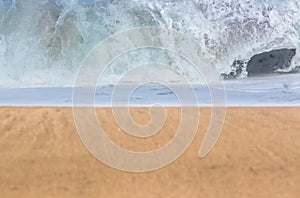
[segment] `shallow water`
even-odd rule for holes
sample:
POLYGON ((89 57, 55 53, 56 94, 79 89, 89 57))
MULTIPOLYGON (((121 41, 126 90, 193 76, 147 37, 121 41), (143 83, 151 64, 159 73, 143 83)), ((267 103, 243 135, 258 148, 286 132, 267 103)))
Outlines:
MULTIPOLYGON (((237 80, 225 81, 224 85, 226 97, 226 103, 220 105, 231 106, 300 106, 300 74, 285 74, 283 75, 273 75, 237 80)), ((120 93, 117 97, 113 97, 114 86, 97 87, 95 91, 95 106, 103 107, 116 106, 150 106, 154 105, 171 106, 212 106, 211 98, 208 87, 204 85, 195 84, 191 86, 196 96, 196 103, 192 99, 188 102, 182 104, 171 89, 165 86, 157 84, 150 84, 134 89, 135 85, 122 85, 121 88, 124 93, 128 91, 133 91, 132 95, 128 98, 125 94, 120 93)), ((63 88, 54 88, 45 87, 41 88, 0 88, 0 106, 64 106, 69 107, 73 105, 73 101, 72 96, 73 92, 73 88, 69 87, 63 88)), ((191 88, 187 85, 182 85, 178 84, 173 86, 180 92, 191 88)))

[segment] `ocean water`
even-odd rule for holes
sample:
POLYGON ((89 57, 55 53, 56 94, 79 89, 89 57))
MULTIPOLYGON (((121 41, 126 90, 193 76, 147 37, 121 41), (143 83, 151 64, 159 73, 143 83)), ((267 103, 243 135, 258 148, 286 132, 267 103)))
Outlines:
MULTIPOLYGON (((290 67, 293 68, 300 65, 300 2, 296 0, 285 1, 275 0, 107 0, 0 0, 0 101, 1 105, 25 104, 48 105, 52 104, 63 105, 70 105, 72 98, 72 90, 80 65, 89 52, 100 42, 113 35, 133 28, 154 26, 176 31, 195 40, 211 61, 209 66, 215 67, 218 74, 230 72, 234 60, 249 60, 253 55, 267 51, 284 48, 295 48, 297 52, 293 59, 290 67), (37 93, 36 97, 27 98, 33 93, 37 93)), ((288 104, 299 104, 300 93, 298 80, 299 74, 280 75, 273 77, 246 78, 248 73, 244 72, 240 79, 224 82, 226 90, 227 100, 231 105, 288 104)), ((167 75, 163 71, 160 77, 167 83, 182 84, 181 77, 195 85, 195 89, 204 90, 200 76, 192 65, 176 56, 165 56, 161 49, 155 49, 147 48, 130 52, 111 63, 99 81, 99 87, 116 84, 125 73, 140 65, 155 61, 160 62, 167 62, 171 72, 167 75)), ((161 89, 159 84, 156 88, 149 85, 141 88, 132 99, 138 105, 146 105, 154 99, 171 104, 177 104, 170 91, 159 94, 150 91, 161 89)), ((198 97, 200 104, 207 104, 209 100, 204 92, 202 99, 198 97)), ((141 77, 138 73, 129 83, 138 84, 141 77)), ((103 105, 109 102, 110 91, 105 99, 99 99, 103 105)), ((92 67, 88 73, 94 73, 92 67)))
MULTIPOLYGON (((285 1, 277 0, 149 0, 67 0, 0 0, 0 87, 67 87, 73 85, 80 64, 89 51, 106 38, 114 34, 131 28, 147 26, 157 26, 178 31, 196 40, 201 47, 209 54, 219 72, 228 72, 233 61, 237 59, 246 60, 255 54, 270 50, 282 48, 296 48, 299 52, 300 31, 300 2, 296 0, 285 1)), ((125 61, 126 65, 120 61, 112 65, 106 72, 104 82, 113 83, 117 81, 119 76, 135 65, 130 65, 130 60, 138 57, 140 63, 145 63, 157 57, 159 52, 144 52, 130 53, 125 61)), ((197 81, 198 77, 192 67, 175 60, 170 66, 177 73, 192 81, 197 81)), ((292 67, 300 65, 299 53, 292 60, 292 67)))

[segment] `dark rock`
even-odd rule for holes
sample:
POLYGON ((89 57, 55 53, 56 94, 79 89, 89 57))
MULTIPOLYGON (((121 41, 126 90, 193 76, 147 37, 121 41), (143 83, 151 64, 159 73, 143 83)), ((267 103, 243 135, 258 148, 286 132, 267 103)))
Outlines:
POLYGON ((248 72, 248 76, 253 76, 263 74, 272 73, 279 69, 288 69, 290 66, 292 58, 294 57, 296 53, 296 49, 289 49, 283 48, 285 49, 274 50, 267 52, 261 53, 253 56, 248 63, 246 71, 248 72))

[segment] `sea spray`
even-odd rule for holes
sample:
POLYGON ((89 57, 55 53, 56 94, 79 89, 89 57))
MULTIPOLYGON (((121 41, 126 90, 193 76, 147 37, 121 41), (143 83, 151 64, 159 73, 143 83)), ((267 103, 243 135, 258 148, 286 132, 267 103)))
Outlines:
MULTIPOLYGON (((219 0, 215 1, 207 0, 128 0, 121 1, 107 0, 45 0, 41 1, 29 0, 0 0, 0 87, 72 86, 80 64, 83 59, 92 48, 104 39, 115 33, 131 28, 145 26, 159 26, 163 28, 171 28, 197 40, 200 46, 207 51, 220 73, 230 72, 232 63, 236 60, 248 60, 256 54, 280 48, 295 48, 299 52, 300 4, 298 0, 285 1, 273 0, 219 0)), ((106 73, 105 82, 113 83, 125 72, 136 65, 127 61, 134 60, 134 57, 139 57, 138 63, 146 63, 158 57, 165 58, 162 52, 148 49, 129 54, 122 60, 112 64, 106 73)), ((191 65, 180 59, 173 57, 169 64, 175 72, 194 82, 198 79, 191 65)), ((292 68, 300 64, 299 53, 292 60, 292 68)))

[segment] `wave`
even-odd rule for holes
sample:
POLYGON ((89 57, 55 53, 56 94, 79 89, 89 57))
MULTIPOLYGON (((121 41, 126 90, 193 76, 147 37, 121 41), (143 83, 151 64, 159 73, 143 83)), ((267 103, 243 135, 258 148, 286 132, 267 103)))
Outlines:
MULTIPOLYGON (((0 0, 0 87, 72 86, 81 61, 90 50, 98 43, 112 34, 131 28, 145 26, 158 26, 176 30, 194 38, 212 58, 220 73, 229 73, 232 69, 232 63, 236 60, 247 61, 256 54, 278 49, 287 48, 299 50, 300 42, 300 2, 296 0, 287 1, 271 0, 180 0, 127 0, 121 1, 109 0, 44 0, 40 1, 30 0, 0 0)), ((181 61, 173 61, 170 66, 177 74, 182 75, 196 82, 198 78, 192 66, 181 61)), ((123 65, 121 61, 112 66, 106 73, 105 81, 110 83, 115 81, 127 70, 131 68, 130 64, 123 65)), ((157 57, 160 52, 147 52, 143 51, 127 55, 126 61, 139 57, 139 62, 147 62, 157 57)), ((300 64, 300 57, 298 53, 291 60, 291 69, 300 64)), ((246 71, 242 77, 247 77, 246 71)))

